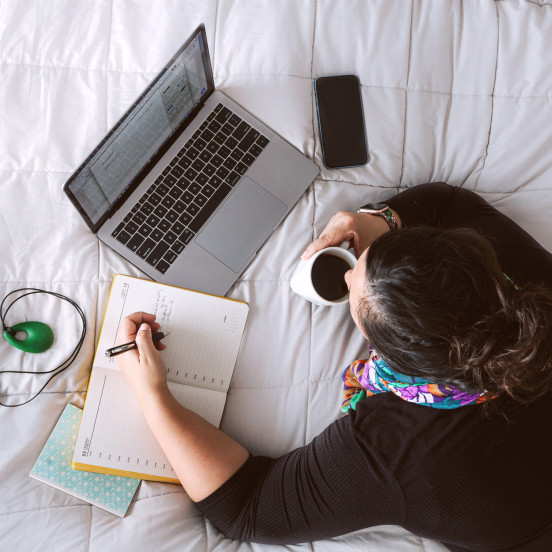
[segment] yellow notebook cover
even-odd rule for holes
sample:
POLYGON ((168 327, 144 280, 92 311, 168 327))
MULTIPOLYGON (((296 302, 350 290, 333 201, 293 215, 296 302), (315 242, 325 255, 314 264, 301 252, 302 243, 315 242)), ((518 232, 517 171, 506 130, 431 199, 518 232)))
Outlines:
POLYGON ((167 348, 163 351, 170 391, 180 404, 196 412, 217 427, 220 423, 231 378, 237 358, 249 308, 244 302, 123 275, 116 275, 113 282, 95 357, 82 419, 73 458, 73 468, 81 470, 152 480, 179 483, 165 455, 155 439, 114 357, 107 358, 104 351, 114 346, 120 321, 127 315, 137 311, 154 313, 162 331, 171 333, 163 341, 167 348))

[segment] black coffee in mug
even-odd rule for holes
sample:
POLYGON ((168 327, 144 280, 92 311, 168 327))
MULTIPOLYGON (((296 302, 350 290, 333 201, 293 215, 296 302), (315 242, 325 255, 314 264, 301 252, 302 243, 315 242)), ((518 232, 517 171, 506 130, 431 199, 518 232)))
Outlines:
POLYGON ((348 292, 348 288, 344 279, 345 273, 352 268, 349 263, 342 258, 329 253, 323 253, 316 258, 312 266, 311 273, 312 284, 317 293, 324 299, 328 301, 338 301, 344 298, 348 292))

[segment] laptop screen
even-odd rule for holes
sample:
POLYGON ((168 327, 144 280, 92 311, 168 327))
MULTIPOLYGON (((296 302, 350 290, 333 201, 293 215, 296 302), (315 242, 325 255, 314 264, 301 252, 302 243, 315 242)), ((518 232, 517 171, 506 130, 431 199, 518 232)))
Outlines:
POLYGON ((120 200, 132 192, 147 173, 146 167, 160 158, 181 133, 210 94, 214 87, 204 28, 202 24, 111 130, 98 146, 66 183, 64 189, 92 230, 96 231, 120 200))

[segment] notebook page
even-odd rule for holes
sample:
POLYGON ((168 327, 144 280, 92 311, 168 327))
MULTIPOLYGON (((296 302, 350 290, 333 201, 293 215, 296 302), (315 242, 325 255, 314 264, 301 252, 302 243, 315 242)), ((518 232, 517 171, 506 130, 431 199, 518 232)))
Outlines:
POLYGON ((114 346, 119 325, 123 317, 137 311, 154 313, 162 331, 171 333, 163 341, 167 348, 162 354, 167 368, 169 381, 209 389, 227 391, 239 349, 249 306, 244 303, 121 275, 117 275, 114 281, 95 360, 93 365, 119 371, 116 359, 104 357, 105 350, 114 346))
MULTIPOLYGON (((140 407, 121 372, 95 366, 87 394, 86 405, 78 436, 73 459, 76 464, 85 464, 90 471, 95 466, 128 473, 145 474, 169 478, 177 478, 169 462, 148 426, 140 407)), ((217 427, 220 423, 226 398, 226 393, 169 383, 170 391, 178 402, 198 414, 217 427)))

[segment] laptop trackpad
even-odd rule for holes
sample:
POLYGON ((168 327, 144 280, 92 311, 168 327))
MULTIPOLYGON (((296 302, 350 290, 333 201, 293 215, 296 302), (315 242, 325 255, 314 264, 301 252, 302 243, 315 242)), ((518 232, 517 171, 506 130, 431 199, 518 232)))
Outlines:
POLYGON ((247 261, 255 252, 263 242, 286 211, 288 207, 255 182, 250 177, 244 177, 236 188, 219 210, 200 233, 195 242, 206 250, 235 272, 239 272, 247 261))

